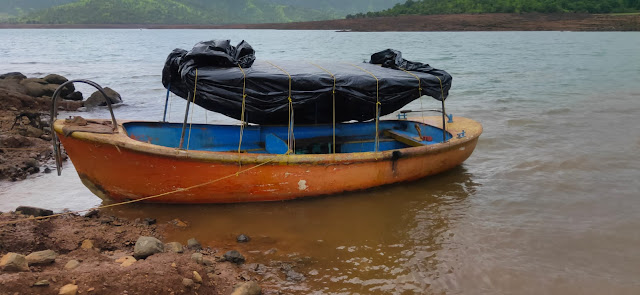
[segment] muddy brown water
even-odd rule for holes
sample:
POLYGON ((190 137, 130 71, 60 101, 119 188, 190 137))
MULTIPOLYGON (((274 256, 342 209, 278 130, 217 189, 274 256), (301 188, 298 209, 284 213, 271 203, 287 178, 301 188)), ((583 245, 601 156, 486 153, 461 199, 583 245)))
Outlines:
MULTIPOLYGON (((640 294, 640 233, 640 156, 640 33, 507 32, 449 33, 339 33, 323 31, 143 30, 33 30, 26 36, 18 30, 5 30, 8 42, 0 43, 0 51, 14 58, 0 61, 6 71, 28 69, 28 76, 58 71, 76 78, 91 78, 118 85, 128 104, 115 110, 117 117, 139 119, 157 119, 162 115, 163 91, 158 82, 161 65, 167 53, 175 47, 185 47, 214 35, 246 39, 268 58, 287 58, 294 52, 300 59, 332 58, 336 53, 327 48, 339 48, 348 60, 366 59, 368 52, 389 47, 401 49, 407 58, 429 62, 432 66, 448 70, 455 79, 446 109, 455 115, 473 118, 483 123, 484 131, 473 154, 463 165, 445 173, 422 180, 361 191, 288 202, 216 205, 136 205, 114 208, 109 212, 128 218, 152 217, 163 223, 177 218, 189 224, 188 228, 175 228, 167 238, 185 243, 191 237, 220 250, 238 249, 253 263, 295 261, 295 270, 306 277, 302 282, 280 282, 283 293, 316 294, 640 294), (89 38, 98 31, 103 37, 85 46, 111 48, 108 55, 93 56, 106 50, 83 50, 74 57, 96 66, 69 63, 67 52, 73 46, 72 38, 89 38), (46 50, 33 46, 46 36, 59 41, 46 50), (248 244, 236 244, 235 236, 243 233, 253 238, 248 244), (298 40, 282 51, 281 39, 298 40)), ((0 211, 12 210, 20 204, 56 209, 85 209, 101 203, 82 186, 69 163, 61 176, 42 175, 17 183, 0 183, 0 211)), ((408 109, 434 108, 432 99, 408 105, 408 109)), ((183 109, 174 101, 173 121, 180 120, 183 109)), ((104 118, 109 115, 102 109, 85 115, 104 118)), ((209 115, 208 120, 221 122, 225 119, 209 115)), ((206 119, 199 108, 195 119, 206 119)))

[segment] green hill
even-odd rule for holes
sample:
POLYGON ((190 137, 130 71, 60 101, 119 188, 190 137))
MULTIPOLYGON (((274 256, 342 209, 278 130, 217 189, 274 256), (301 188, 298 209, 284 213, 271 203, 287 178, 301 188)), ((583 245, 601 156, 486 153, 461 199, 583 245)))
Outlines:
POLYGON ((393 16, 409 14, 450 14, 473 13, 520 13, 531 12, 548 13, 567 12, 590 13, 611 13, 634 12, 640 11, 640 0, 420 0, 416 1, 412 0, 408 0, 402 4, 397 4, 392 8, 378 12, 360 13, 352 15, 348 15, 347 18, 351 18, 385 16, 393 16))
POLYGON ((0 11, 0 20, 2 14, 15 16, 9 22, 26 23, 59 24, 221 24, 244 23, 279 23, 301 21, 323 20, 341 18, 350 13, 374 11, 390 8, 403 0, 352 0, 348 1, 340 0, 75 0, 0 0, 4 11, 0 11))
POLYGON ((214 24, 287 22, 332 19, 340 16, 326 12, 271 3, 263 0, 219 0, 215 1, 197 0, 83 0, 46 9, 20 18, 17 22, 26 23, 65 24, 214 24))

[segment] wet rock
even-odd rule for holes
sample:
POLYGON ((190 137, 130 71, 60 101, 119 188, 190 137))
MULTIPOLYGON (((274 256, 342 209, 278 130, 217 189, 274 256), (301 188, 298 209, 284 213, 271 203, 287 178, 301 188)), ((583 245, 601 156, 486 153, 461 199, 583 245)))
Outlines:
POLYGON ((34 207, 28 206, 19 206, 15 211, 24 215, 32 215, 36 217, 43 216, 48 216, 53 215, 53 211, 51 210, 34 207))
POLYGON ((294 269, 291 269, 285 272, 286 278, 288 281, 299 282, 303 281, 305 278, 306 277, 302 274, 293 270, 294 269))
POLYGON ((262 290, 258 283, 254 281, 250 281, 241 284, 237 286, 231 294, 232 295, 258 295, 262 293, 262 290))
POLYGON ((48 84, 42 84, 34 82, 30 82, 26 83, 21 83, 26 90, 26 94, 35 97, 40 97, 48 94, 51 95, 53 94, 48 84))
POLYGON ((9 272, 24 272, 29 271, 28 263, 24 255, 19 254, 10 252, 3 256, 0 260, 0 269, 9 272))
POLYGON ((192 260, 199 264, 202 264, 203 260, 203 254, 199 253, 193 253, 191 256, 191 260, 192 260))
POLYGON ((38 161, 32 158, 24 161, 25 166, 28 168, 33 167, 37 168, 38 166, 38 161))
POLYGON ((26 78, 22 80, 21 79, 20 84, 25 85, 23 84, 34 83, 44 85, 49 84, 48 82, 41 78, 26 78))
POLYGON ((236 239, 238 243, 245 243, 250 241, 250 237, 246 236, 248 235, 241 234, 239 235, 238 235, 236 239))
POLYGON ((201 276, 197 271, 193 271, 194 282, 197 282, 195 283, 201 284, 203 281, 201 276))
POLYGON ((34 252, 26 256, 26 259, 29 265, 33 265, 48 264, 55 262, 55 260, 58 255, 55 251, 51 250, 43 250, 45 251, 40 251, 34 252))
POLYGON ((182 228, 189 226, 186 223, 176 218, 176 219, 171 220, 169 223, 170 223, 177 227, 184 227, 182 228))
POLYGON ((164 244, 159 240, 153 237, 148 237, 142 236, 138 238, 138 239, 134 247, 134 257, 138 259, 142 259, 147 257, 156 253, 160 253, 164 251, 164 244))
POLYGON ((60 75, 56 74, 49 74, 42 79, 45 81, 51 84, 62 84, 68 81, 68 79, 60 75))
POLYGON ((146 226, 156 224, 156 219, 152 218, 146 218, 143 220, 143 224, 148 225, 146 226))
POLYGON ((80 265, 80 262, 76 260, 70 260, 65 264, 64 269, 65 269, 69 270, 74 269, 80 265))
MULTIPOLYGON (((88 97, 84 103, 84 107, 90 108, 98 106, 106 106, 107 104, 105 99, 103 95, 98 91, 96 91, 88 97)), ((109 87, 103 89, 109 98, 111 103, 114 104, 122 103, 121 95, 109 87)))
POLYGON ((263 253, 265 255, 271 255, 276 253, 277 251, 277 249, 276 248, 272 248, 268 250, 263 253))
POLYGON ((82 101, 84 98, 82 93, 78 91, 75 91, 70 94, 65 96, 64 98, 65 100, 78 101, 82 101))
POLYGON ((41 280, 36 282, 32 285, 35 287, 45 287, 50 285, 49 281, 47 280, 41 280))
POLYGON ((90 239, 87 239, 83 241, 80 248, 83 249, 90 249, 94 248, 94 241, 90 239))
POLYGON ((28 125, 21 128, 19 130, 19 134, 23 136, 36 138, 40 138, 43 134, 44 136, 44 131, 41 129, 28 125))
POLYGON ((201 250, 202 248, 202 247, 199 241, 198 241, 194 238, 192 238, 187 241, 187 247, 188 249, 197 250, 201 250))
POLYGON ((183 246, 178 242, 170 242, 165 245, 165 248, 167 252, 182 253, 184 252, 183 246))
POLYGON ((183 278, 182 283, 185 287, 190 288, 194 286, 194 281, 191 279, 187 278, 183 278))
POLYGON ((48 134, 44 134, 39 137, 39 138, 44 140, 46 141, 50 141, 52 140, 52 136, 48 134))
POLYGON ((221 261, 225 261, 230 262, 236 264, 241 264, 245 262, 245 257, 237 251, 236 250, 232 250, 225 253, 222 258, 221 261))
POLYGON ((47 174, 51 173, 51 169, 49 167, 45 167, 44 171, 42 171, 46 174, 47 174))
POLYGON ((58 294, 61 295, 73 295, 77 294, 78 288, 78 286, 73 284, 69 284, 65 285, 60 289, 58 294))
POLYGON ((10 72, 8 73, 7 73, 0 75, 0 79, 12 79, 21 80, 26 79, 26 76, 19 72, 10 72))

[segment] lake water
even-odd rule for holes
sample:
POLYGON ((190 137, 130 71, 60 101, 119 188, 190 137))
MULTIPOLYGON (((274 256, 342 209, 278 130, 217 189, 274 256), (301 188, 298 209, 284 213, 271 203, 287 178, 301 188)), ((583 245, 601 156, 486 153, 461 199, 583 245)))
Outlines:
MULTIPOLYGON (((162 67, 167 54, 174 48, 190 49, 197 41, 217 39, 247 40, 256 50, 258 59, 331 60, 357 62, 368 59, 371 53, 388 48, 400 49, 406 59, 425 62, 453 74, 454 80, 446 110, 456 115, 480 120, 485 130, 473 155, 461 167, 428 179, 364 191, 297 201, 255 204, 179 206, 140 204, 114 209, 113 213, 128 217, 156 217, 162 223, 177 217, 189 223, 191 227, 170 234, 183 243, 190 237, 223 249, 239 249, 253 262, 267 263, 270 259, 297 261, 306 279, 303 283, 278 283, 289 294, 640 294, 640 71, 640 33, 532 32, 426 32, 342 33, 327 31, 223 30, 0 30, 0 72, 20 71, 30 77, 58 73, 72 79, 86 78, 119 91, 126 104, 114 110, 117 118, 161 120, 165 93, 160 81, 162 67), (242 232, 254 238, 248 245, 237 245, 234 237, 242 232), (276 253, 263 253, 275 247, 276 253)), ((17 183, 0 182, 0 211, 11 210, 20 205, 77 210, 99 205, 101 201, 82 186, 71 165, 67 164, 62 176, 42 175, 17 183)), ((234 122, 226 117, 196 109, 196 122, 234 122)), ((182 121, 184 103, 173 99, 170 121, 182 121)), ((437 108, 437 101, 428 98, 411 104, 406 108, 437 108)), ((103 109, 82 116, 108 118, 103 109)), ((88 97, 89 88, 78 87, 88 97)))

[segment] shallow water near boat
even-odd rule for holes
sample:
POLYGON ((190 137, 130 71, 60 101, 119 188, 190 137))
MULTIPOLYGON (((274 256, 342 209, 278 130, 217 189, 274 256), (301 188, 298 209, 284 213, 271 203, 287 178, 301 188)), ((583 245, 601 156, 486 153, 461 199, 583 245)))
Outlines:
MULTIPOLYGON (((12 57, 0 60, 2 71, 21 71, 29 76, 59 73, 71 78, 87 78, 120 91, 127 104, 114 110, 118 119, 161 119, 165 94, 160 83, 160 71, 167 53, 177 47, 185 48, 197 41, 218 38, 246 39, 256 48, 258 58, 324 60, 339 58, 350 62, 368 59, 368 54, 390 47, 403 51, 405 59, 427 62, 452 74, 453 85, 447 105, 448 112, 480 121, 485 129, 472 156, 460 167, 431 178, 364 191, 289 202, 222 205, 135 205, 113 209, 112 213, 131 218, 154 217, 163 222, 178 218, 190 224, 187 229, 177 229, 170 236, 183 242, 194 236, 207 245, 243 251, 252 262, 266 263, 272 259, 296 261, 307 280, 301 283, 282 283, 285 293, 316 294, 506 293, 585 294, 638 294, 640 255, 638 180, 640 176, 640 121, 640 33, 507 32, 447 33, 341 33, 320 31, 186 30, 1 30, 0 55, 12 57), (235 237, 241 232, 253 238, 248 244, 236 244, 235 237)), ((98 205, 101 201, 82 186, 69 163, 59 178, 52 173, 15 183, 0 183, 0 211, 12 210, 20 204, 56 209, 83 209, 98 205)), ((194 122, 232 123, 226 118, 196 109, 194 122)), ((180 122, 184 111, 182 101, 172 100, 171 121, 180 122)), ((435 108, 439 105, 430 98, 410 104, 406 109, 435 108)), ((103 109, 82 116, 108 118, 103 109)))

